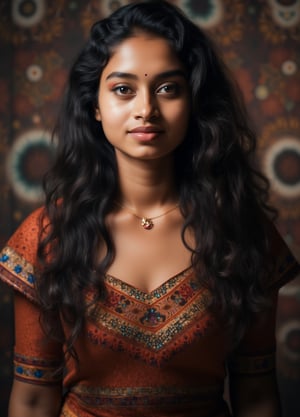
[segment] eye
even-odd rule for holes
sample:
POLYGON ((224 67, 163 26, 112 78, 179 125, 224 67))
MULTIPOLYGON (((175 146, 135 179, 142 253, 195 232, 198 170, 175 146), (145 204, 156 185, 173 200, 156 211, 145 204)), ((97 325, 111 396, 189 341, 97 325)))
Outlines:
POLYGON ((119 85, 112 88, 113 93, 114 91, 117 95, 122 96, 131 96, 135 94, 133 90, 128 86, 124 85, 119 85))
POLYGON ((169 83, 161 86, 156 90, 157 94, 163 95, 174 96, 178 95, 180 90, 180 88, 178 84, 173 83, 169 83))

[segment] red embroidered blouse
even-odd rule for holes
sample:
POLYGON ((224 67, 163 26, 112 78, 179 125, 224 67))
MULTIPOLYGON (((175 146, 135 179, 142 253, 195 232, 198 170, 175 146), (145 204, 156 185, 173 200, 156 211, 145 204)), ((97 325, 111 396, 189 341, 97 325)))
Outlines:
MULTIPOLYGON (((63 377, 54 372, 63 359, 63 346, 46 338, 39 322, 39 308, 35 292, 35 272, 38 235, 38 220, 41 210, 37 210, 23 222, 0 254, 0 278, 16 290, 16 311, 15 378, 23 382, 38 384, 63 384, 65 393, 61 416, 70 417, 127 417, 139 416, 148 417, 229 417, 228 407, 223 398, 224 382, 228 365, 230 372, 252 374, 269 372, 274 369, 276 296, 280 286, 294 278, 299 270, 299 266, 274 228, 273 242, 274 258, 278 260, 276 270, 267 283, 274 308, 268 311, 264 325, 260 326, 259 319, 253 321, 239 347, 234 358, 227 364, 231 346, 223 324, 216 322, 207 310, 211 294, 198 283, 191 268, 181 272, 150 293, 146 293, 112 276, 106 276, 105 283, 108 295, 105 300, 97 303, 96 308, 88 310, 85 327, 76 343, 79 365, 71 358, 66 363, 63 377)), ((93 297, 93 293, 86 293, 87 301, 93 297)), ((62 327, 67 334, 68 328, 62 322, 62 327)))

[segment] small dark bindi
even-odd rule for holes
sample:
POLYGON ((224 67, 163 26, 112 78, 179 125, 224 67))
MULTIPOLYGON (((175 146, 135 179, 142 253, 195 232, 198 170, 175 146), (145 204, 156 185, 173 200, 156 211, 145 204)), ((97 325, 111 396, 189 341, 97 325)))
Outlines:
POLYGON ((144 74, 146 78, 148 75, 147 73, 144 74))

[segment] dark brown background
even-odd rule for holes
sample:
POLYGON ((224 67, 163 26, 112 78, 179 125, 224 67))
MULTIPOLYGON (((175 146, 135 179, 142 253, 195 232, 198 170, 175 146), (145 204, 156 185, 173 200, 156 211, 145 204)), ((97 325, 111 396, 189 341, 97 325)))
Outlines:
MULTIPOLYGON (((91 23, 130 1, 72 0, 21 0, 5 1, 0 2, 0 241, 1 247, 27 214, 42 203, 40 192, 41 177, 49 165, 52 155, 49 139, 56 115, 67 73, 73 59, 83 44, 91 23)), ((300 217, 299 213, 300 183, 300 0, 185 0, 172 1, 183 9, 193 20, 216 40, 226 61, 231 68, 241 87, 259 138, 259 156, 262 169, 270 178, 272 186, 272 202, 280 211, 278 226, 281 233, 297 257, 300 258, 300 217)), ((299 278, 281 290, 277 329, 278 345, 278 372, 284 408, 284 417, 300 417, 300 283, 299 278)), ((11 363, 13 339, 13 325, 11 293, 0 285, 0 416, 6 416, 7 399, 12 377, 11 363)))

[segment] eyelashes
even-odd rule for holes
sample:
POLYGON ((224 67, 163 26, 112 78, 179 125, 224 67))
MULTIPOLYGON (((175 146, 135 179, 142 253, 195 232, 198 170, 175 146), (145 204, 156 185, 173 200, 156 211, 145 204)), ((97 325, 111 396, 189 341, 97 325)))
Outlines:
POLYGON ((114 86, 111 90, 118 95, 129 95, 134 96, 135 94, 135 92, 129 87, 125 85, 117 85, 119 86, 114 86))
MULTIPOLYGON (((175 83, 171 82, 173 83, 165 83, 154 89, 154 94, 156 94, 160 96, 164 96, 172 98, 172 97, 176 97, 180 94, 181 90, 181 88, 179 84, 175 83)), ((132 87, 125 84, 120 84, 112 87, 111 86, 111 91, 117 95, 118 96, 126 98, 134 97, 136 94, 136 90, 132 87)))

